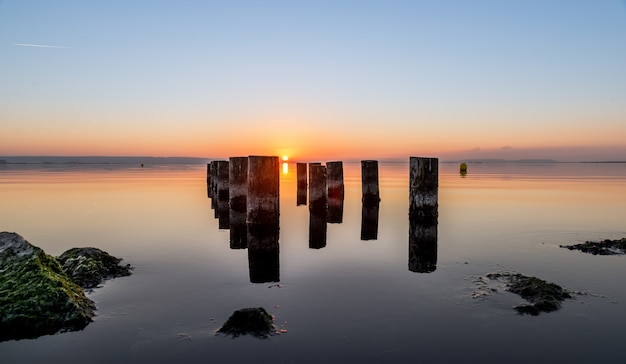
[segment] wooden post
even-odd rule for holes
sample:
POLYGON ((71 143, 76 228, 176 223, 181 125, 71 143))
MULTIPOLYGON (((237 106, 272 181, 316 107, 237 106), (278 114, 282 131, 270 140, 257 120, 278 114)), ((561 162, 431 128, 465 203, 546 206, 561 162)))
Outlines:
POLYGON ((230 232, 230 245, 231 249, 242 249, 247 248, 247 227, 246 222, 247 208, 246 210, 247 191, 248 157, 231 157, 229 160, 229 202, 230 208, 229 212, 230 232))
POLYGON ((342 223, 343 217, 344 199, 334 198, 328 198, 327 215, 327 222, 330 223, 338 223, 338 224, 342 223))
POLYGON ((278 157, 272 156, 249 156, 248 162, 247 226, 249 270, 251 283, 279 282, 279 183, 280 163, 278 157))
POLYGON ((217 210, 218 222, 219 229, 229 229, 230 225, 229 220, 229 170, 229 161, 217 161, 216 164, 217 169, 216 184, 217 210))
POLYGON ((412 218, 419 222, 427 224, 436 223, 438 214, 438 158, 430 158, 410 157, 410 204, 409 213, 412 218))
POLYGON ((343 164, 341 161, 336 161, 332 162, 326 162, 327 174, 327 181, 328 199, 344 199, 344 187, 343 164))
POLYGON ((248 249, 269 248, 278 247, 279 211, 279 178, 280 166, 278 157, 272 156, 250 156, 248 160, 248 185, 247 208, 248 244, 248 249))
POLYGON ((307 163, 297 163, 297 205, 306 205, 307 201, 307 163))
POLYGON ((378 171, 378 161, 372 160, 365 160, 361 161, 362 173, 362 200, 363 204, 367 205, 372 204, 377 204, 380 200, 379 190, 378 171))
POLYGON ((211 162, 207 163, 207 179, 206 177, 207 183, 207 192, 208 198, 210 198, 212 197, 211 178, 211 162))
POLYGON ((310 174, 309 197, 309 208, 316 210, 325 210, 327 206, 327 170, 325 166, 319 165, 311 165, 309 170, 310 174))

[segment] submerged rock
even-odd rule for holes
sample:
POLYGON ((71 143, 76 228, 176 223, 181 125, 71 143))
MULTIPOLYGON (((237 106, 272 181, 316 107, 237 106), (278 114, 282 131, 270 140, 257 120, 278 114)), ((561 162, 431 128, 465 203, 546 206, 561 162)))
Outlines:
POLYGON ((32 338, 61 331, 73 331, 82 329, 93 319, 95 304, 86 297, 82 289, 69 278, 55 258, 46 254, 43 250, 32 245, 17 233, 0 232, 0 341, 16 339, 32 338))
POLYGON ((246 308, 235 311, 217 332, 235 337, 246 334, 261 338, 266 338, 276 331, 273 322, 273 316, 268 313, 264 308, 260 307, 258 308, 246 308))
POLYGON ((615 240, 606 240, 598 242, 587 241, 584 243, 572 245, 561 245, 560 247, 569 249, 570 250, 578 250, 582 252, 591 254, 596 255, 622 255, 626 254, 626 238, 615 240))
POLYGON ((130 276, 132 268, 129 264, 123 266, 119 264, 123 259, 114 257, 99 249, 87 247, 88 248, 73 248, 63 253, 58 259, 64 272, 77 284, 84 288, 96 288, 103 280, 124 276, 130 276))
POLYGON ((550 312, 558 310, 561 306, 561 302, 572 297, 569 291, 553 283, 545 281, 536 277, 529 277, 521 274, 508 272, 488 273, 487 278, 494 280, 500 280, 506 283, 506 290, 519 295, 527 301, 528 303, 518 305, 514 307, 520 314, 529 314, 535 316, 542 312, 550 312))

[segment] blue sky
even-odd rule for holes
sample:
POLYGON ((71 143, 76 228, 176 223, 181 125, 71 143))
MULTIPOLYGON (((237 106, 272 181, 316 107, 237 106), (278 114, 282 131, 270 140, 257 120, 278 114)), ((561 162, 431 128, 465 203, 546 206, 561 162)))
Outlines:
POLYGON ((378 157, 426 154, 445 157, 536 157, 626 159, 626 6, 624 1, 555 1, 13 1, 0 2, 0 155, 50 154, 61 155, 118 155, 129 154, 209 156, 262 153, 378 157))

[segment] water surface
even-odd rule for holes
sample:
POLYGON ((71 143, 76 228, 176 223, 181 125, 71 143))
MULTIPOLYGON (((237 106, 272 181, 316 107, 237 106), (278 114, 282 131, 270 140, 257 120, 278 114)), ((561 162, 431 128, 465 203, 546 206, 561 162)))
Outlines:
POLYGON ((458 175, 458 164, 440 164, 438 237, 434 272, 422 273, 409 270, 408 163, 380 163, 381 198, 376 239, 361 240, 362 218, 360 164, 343 163, 346 189, 341 223, 327 225, 325 247, 310 249, 308 205, 297 206, 295 164, 290 164, 280 180, 279 282, 251 283, 247 249, 230 249, 230 232, 220 228, 207 196, 206 165, 96 166, 0 166, 0 231, 15 231, 53 256, 76 246, 96 246, 137 267, 132 276, 109 281, 89 295, 97 304, 97 318, 82 331, 0 343, 0 354, 6 363, 126 362, 149 363, 261 362, 284 363, 348 362, 522 362, 551 360, 561 362, 626 362, 626 354, 621 350, 626 297, 622 282, 626 272, 623 256, 600 257, 562 249, 558 245, 626 237, 626 164, 470 164, 467 176, 458 175), (506 270, 537 276, 572 290, 591 293, 566 302, 560 311, 534 317, 518 315, 511 307, 523 300, 504 291, 481 299, 472 298, 475 277, 499 270, 506 270), (287 333, 264 340, 248 337, 233 339, 213 333, 237 308, 264 306, 287 333))

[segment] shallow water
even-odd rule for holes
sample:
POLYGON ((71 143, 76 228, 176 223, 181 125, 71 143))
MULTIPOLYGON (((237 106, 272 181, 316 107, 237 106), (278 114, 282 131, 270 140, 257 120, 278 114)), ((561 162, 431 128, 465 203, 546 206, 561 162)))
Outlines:
POLYGON ((585 241, 626 237, 626 164, 470 164, 465 178, 458 174, 458 164, 440 164, 438 232, 436 270, 426 274, 409 270, 408 163, 381 163, 379 172, 381 192, 377 239, 361 240, 361 195, 360 164, 344 163, 346 193, 341 224, 327 224, 326 245, 320 249, 309 249, 309 208, 296 205, 295 164, 289 164, 287 173, 281 173, 280 190, 279 282, 251 283, 247 249, 230 249, 229 230, 220 229, 206 192, 206 165, 149 165, 144 168, 105 166, 0 166, 0 231, 15 231, 53 256, 75 246, 96 246, 137 267, 132 276, 109 281, 89 295, 97 303, 97 318, 82 331, 0 343, 1 362, 14 363, 88 361, 92 363, 125 362, 150 363, 260 362, 287 363, 344 362, 546 362, 626 362, 626 354, 622 349, 626 295, 622 282, 626 272, 623 256, 591 256, 558 247, 585 241), (590 293, 564 302, 562 310, 533 317, 519 315, 511 308, 523 299, 503 291, 480 298, 471 298, 477 287, 475 278, 497 270, 507 270, 540 277, 575 291, 590 293), (213 332, 238 308, 264 306, 287 332, 267 339, 218 337, 213 332))

